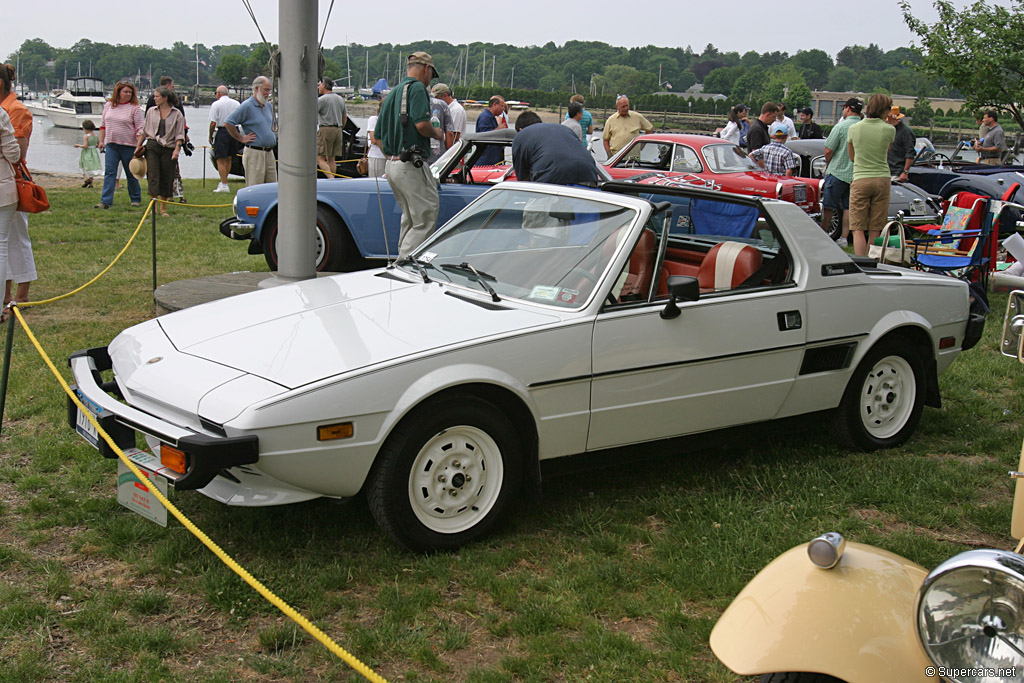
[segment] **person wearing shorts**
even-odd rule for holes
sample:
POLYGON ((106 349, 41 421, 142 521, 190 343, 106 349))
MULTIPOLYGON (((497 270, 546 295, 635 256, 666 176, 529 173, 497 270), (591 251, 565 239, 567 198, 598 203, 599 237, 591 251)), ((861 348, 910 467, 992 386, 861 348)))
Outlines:
POLYGON ((823 208, 821 223, 822 228, 829 232, 835 212, 840 212, 842 226, 841 237, 836 242, 841 246, 846 248, 849 231, 849 190, 853 177, 853 165, 846 151, 847 139, 850 126, 861 120, 862 103, 856 98, 850 98, 844 103, 842 111, 842 120, 834 126, 825 143, 826 173, 822 200, 823 208))
POLYGON ((212 148, 212 155, 216 163, 220 179, 218 185, 214 191, 218 193, 231 192, 227 182, 232 163, 234 157, 240 154, 243 146, 231 136, 224 126, 228 116, 240 106, 239 102, 230 97, 226 86, 222 85, 216 89, 216 99, 211 107, 210 117, 209 141, 212 148))
POLYGON ((866 256, 870 242, 879 236, 888 216, 891 180, 887 157, 888 150, 895 137, 895 128, 885 120, 891 110, 892 100, 888 95, 875 94, 869 100, 865 108, 865 119, 850 127, 847 146, 849 155, 854 165, 854 177, 850 189, 850 229, 854 239, 854 253, 859 256, 866 256))

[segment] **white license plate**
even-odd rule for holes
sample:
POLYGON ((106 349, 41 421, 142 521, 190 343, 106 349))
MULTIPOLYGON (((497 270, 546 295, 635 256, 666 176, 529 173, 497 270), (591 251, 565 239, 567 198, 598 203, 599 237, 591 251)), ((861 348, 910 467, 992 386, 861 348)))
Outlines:
POLYGON ((915 202, 910 204, 910 215, 917 216, 924 215, 926 211, 926 206, 922 203, 915 202))
POLYGON ((77 409, 76 424, 76 431, 95 448, 99 449, 99 436, 96 427, 90 422, 82 408, 77 409))
POLYGON ((802 203, 806 202, 807 196, 807 190, 806 186, 802 185, 794 186, 794 197, 795 203, 802 203))

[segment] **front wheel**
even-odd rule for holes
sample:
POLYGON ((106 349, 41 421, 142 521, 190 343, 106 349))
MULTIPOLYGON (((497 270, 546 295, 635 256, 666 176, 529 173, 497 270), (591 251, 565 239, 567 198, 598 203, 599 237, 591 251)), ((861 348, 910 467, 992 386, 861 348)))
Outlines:
POLYGON ((925 392, 925 367, 920 354, 909 342, 900 338, 891 338, 880 342, 867 353, 852 375, 837 413, 835 426, 838 438, 849 446, 867 451, 898 446, 908 441, 921 417, 925 392))
MULTIPOLYGON (((354 241, 341 220, 333 212, 322 206, 317 205, 317 219, 315 230, 315 257, 314 261, 317 272, 335 272, 359 270, 362 260, 354 241)), ((265 259, 271 271, 277 271, 279 261, 277 244, 278 236, 278 214, 275 209, 274 214, 268 218, 260 239, 265 259)))
POLYGON ((515 428, 499 408, 484 400, 468 396, 452 396, 426 404, 406 418, 390 435, 378 455, 367 484, 367 498, 372 515, 384 531, 401 545, 415 552, 455 549, 489 535, 505 517, 521 481, 523 465, 522 447, 515 428))
POLYGON ((844 683, 840 679, 820 673, 798 672, 781 673, 765 674, 761 679, 760 683, 844 683))
POLYGON ((838 240, 842 235, 842 225, 843 213, 842 209, 832 211, 831 222, 828 226, 825 226, 825 230, 829 237, 834 241, 838 240))

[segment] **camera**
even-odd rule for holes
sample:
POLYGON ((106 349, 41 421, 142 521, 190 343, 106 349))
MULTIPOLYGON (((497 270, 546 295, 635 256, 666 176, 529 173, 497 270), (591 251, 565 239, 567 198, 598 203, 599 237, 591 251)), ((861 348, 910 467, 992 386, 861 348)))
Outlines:
POLYGON ((418 147, 412 147, 414 148, 404 149, 399 153, 399 161, 406 162, 412 161, 416 168, 421 168, 424 162, 424 158, 418 147))

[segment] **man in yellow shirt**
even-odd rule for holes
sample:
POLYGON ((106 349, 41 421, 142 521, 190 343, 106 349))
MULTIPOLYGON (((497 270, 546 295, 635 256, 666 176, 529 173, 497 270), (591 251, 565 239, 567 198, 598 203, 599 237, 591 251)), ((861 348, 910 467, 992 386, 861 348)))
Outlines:
POLYGON ((637 112, 630 112, 628 96, 620 96, 616 101, 617 112, 609 117, 605 125, 603 133, 603 140, 606 154, 610 157, 626 146, 632 140, 642 133, 650 133, 653 129, 653 125, 643 116, 637 112))

